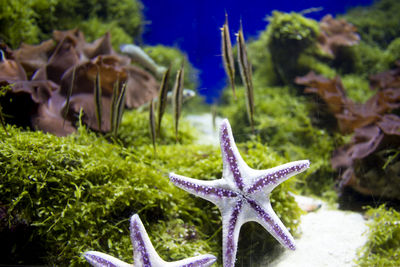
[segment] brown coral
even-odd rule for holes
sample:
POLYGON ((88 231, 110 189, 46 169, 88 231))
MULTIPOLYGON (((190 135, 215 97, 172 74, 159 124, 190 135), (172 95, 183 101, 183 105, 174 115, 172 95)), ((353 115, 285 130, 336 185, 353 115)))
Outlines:
POLYGON ((320 33, 317 39, 318 40, 318 44, 321 50, 331 57, 335 57, 339 47, 348 46, 352 46, 358 44, 360 40, 359 36, 356 32, 357 30, 355 26, 349 23, 343 19, 334 19, 330 14, 324 16, 320 22, 320 33))
MULTIPOLYGON (((387 83, 383 87, 383 81, 379 80, 379 91, 363 104, 356 104, 347 97, 339 77, 329 79, 311 72, 305 76, 296 78, 296 83, 308 86, 305 92, 318 94, 328 106, 328 110, 334 115, 338 123, 339 129, 342 133, 355 133, 349 143, 339 148, 334 152, 331 161, 333 168, 341 171, 340 187, 350 186, 362 194, 381 196, 400 199, 400 186, 399 180, 400 163, 386 166, 387 150, 400 147, 400 118, 394 114, 389 114, 394 110, 400 108, 400 87, 394 88, 397 83, 387 83)), ((390 71, 374 77, 386 77, 390 74, 397 75, 395 71, 390 71)), ((395 82, 395 78, 389 80, 395 82)))
MULTIPOLYGON (((31 109, 15 117, 28 116, 31 126, 36 129, 62 136, 75 132, 75 125, 81 109, 83 113, 82 120, 88 127, 98 131, 107 132, 111 130, 110 119, 111 98, 113 94, 114 86, 118 80, 120 86, 116 89, 120 92, 122 84, 126 82, 126 94, 125 103, 128 108, 137 108, 158 95, 158 85, 154 77, 146 71, 131 65, 128 57, 117 54, 112 48, 109 33, 90 44, 86 42, 83 33, 76 29, 67 31, 54 31, 52 39, 35 46, 23 44, 19 49, 12 51, 7 48, 4 59, 0 64, 0 84, 12 84, 12 91, 8 97, 19 97, 22 93, 24 100, 28 94, 31 103, 31 109), (100 129, 98 126, 95 113, 94 90, 94 79, 99 72, 102 93, 101 102, 103 115, 100 129), (68 110, 66 108, 68 91, 73 88, 68 110), (71 76, 75 69, 75 77, 71 76)), ((7 47, 3 45, 1 50, 5 51, 7 47)), ((5 114, 11 111, 5 109, 5 114)))

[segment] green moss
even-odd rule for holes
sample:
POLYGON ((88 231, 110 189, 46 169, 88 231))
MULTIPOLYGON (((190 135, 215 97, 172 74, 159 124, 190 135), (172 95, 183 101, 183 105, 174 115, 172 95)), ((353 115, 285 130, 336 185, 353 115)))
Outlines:
POLYGON ((369 229, 367 233, 368 237, 368 241, 358 252, 358 257, 357 264, 360 266, 400 266, 400 213, 392 208, 386 208, 384 204, 377 208, 370 208, 367 212, 368 216, 372 217, 372 221, 368 222, 369 229))
POLYGON ((275 73, 271 55, 268 48, 268 36, 267 31, 263 31, 260 35, 257 40, 251 41, 248 45, 248 54, 249 60, 252 64, 253 68, 253 79, 259 81, 266 85, 277 84, 279 80, 275 73))
POLYGON ((298 64, 300 69, 307 69, 316 73, 324 76, 328 78, 333 78, 337 75, 337 71, 327 63, 326 63, 322 61, 316 57, 308 54, 301 54, 299 58, 298 64))
POLYGON ((10 1, 6 0, 6 3, 2 4, 0 8, 0 37, 13 48, 17 48, 21 42, 33 43, 50 38, 53 30, 65 30, 83 26, 84 30, 88 30, 87 34, 92 38, 98 38, 102 35, 92 36, 95 33, 107 30, 112 30, 115 40, 114 42, 130 41, 141 33, 141 26, 142 16, 141 11, 142 7, 140 2, 135 0, 105 0, 99 1, 87 0, 83 1, 79 0, 71 0, 67 1, 55 0, 50 1, 40 0, 20 0, 10 1))
POLYGON ((359 103, 363 103, 369 99, 370 97, 376 93, 376 91, 370 89, 368 79, 365 78, 361 76, 352 74, 348 74, 348 75, 341 76, 341 79, 344 87, 346 91, 347 96, 354 101, 359 103))
POLYGON ((188 60, 187 56, 181 51, 177 48, 169 47, 161 45, 154 46, 150 46, 144 47, 144 51, 158 64, 166 67, 171 66, 170 87, 171 89, 175 81, 175 74, 184 62, 185 75, 184 80, 184 87, 190 89, 195 90, 197 87, 197 78, 198 72, 191 64, 188 60))
POLYGON ((83 31, 85 35, 86 41, 91 42, 97 39, 102 36, 107 32, 110 32, 111 38, 111 42, 114 50, 119 50, 120 45, 133 43, 133 38, 129 35, 118 25, 116 21, 111 21, 113 22, 106 23, 102 21, 97 17, 93 17, 88 20, 81 22, 78 26, 79 29, 83 31))
MULTIPOLYGON (((219 179, 222 174, 222 163, 219 148, 192 144, 193 130, 183 121, 181 130, 182 144, 174 144, 170 115, 166 117, 163 140, 159 141, 156 157, 148 136, 147 115, 135 111, 125 113, 122 123, 119 140, 111 143, 103 137, 87 131, 84 127, 80 127, 77 133, 64 138, 38 132, 32 132, 8 126, 8 135, 0 129, 0 207, 2 214, 0 221, 1 236, 10 236, 0 246, 5 255, 0 263, 9 264, 19 264, 82 265, 85 261, 81 255, 86 250, 102 251, 132 263, 132 249, 129 237, 129 218, 134 212, 139 214, 159 254, 166 260, 175 260, 201 253, 219 254, 221 250, 220 214, 216 206, 209 202, 193 196, 170 184, 167 173, 171 171, 198 179, 219 179)), ((288 192, 294 183, 289 180, 274 190, 272 201, 276 211, 286 225, 295 233, 299 221, 300 211, 288 192)), ((239 145, 239 149, 250 166, 256 168, 267 168, 284 163, 284 159, 270 149, 254 142, 239 145)), ((269 234, 267 240, 259 239, 258 244, 277 243, 269 234)))
POLYGON ((395 67, 395 62, 398 60, 400 60, 400 37, 398 37, 392 41, 387 48, 386 52, 385 50, 385 55, 384 60, 387 65, 391 68, 395 67))
POLYGON ((18 1, 14 0, 6 0, 1 3, 0 8, 0 39, 14 48, 19 46, 21 42, 33 43, 38 41, 38 36, 39 30, 35 22, 35 12, 31 9, 29 7, 30 2, 21 0, 18 1))
POLYGON ((397 15, 400 13, 400 2, 397 0, 381 0, 375 2, 375 4, 370 7, 359 7, 348 11, 344 18, 356 26, 362 40, 365 41, 368 45, 377 46, 384 49, 396 38, 400 36, 400 22, 397 15))
POLYGON ((266 31, 268 46, 275 71, 277 76, 283 83, 288 84, 292 83, 294 77, 305 74, 306 70, 299 70, 298 61, 300 54, 315 45, 316 38, 319 32, 319 27, 316 21, 306 18, 300 14, 292 12, 293 13, 285 13, 274 11, 271 17, 267 18, 270 22, 266 31))
POLYGON ((371 74, 376 74, 376 73, 384 71, 388 69, 388 65, 385 61, 385 51, 375 45, 370 45, 363 41, 361 41, 358 45, 351 47, 342 48, 336 58, 334 64, 335 67, 340 70, 341 73, 355 73, 363 76, 366 78, 371 74))

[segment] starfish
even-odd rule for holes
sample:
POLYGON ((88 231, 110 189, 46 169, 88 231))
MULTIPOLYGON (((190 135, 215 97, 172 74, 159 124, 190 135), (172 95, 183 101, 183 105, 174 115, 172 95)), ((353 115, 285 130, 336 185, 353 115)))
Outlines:
MULTIPOLYGON (((167 262, 161 259, 155 250, 141 221, 138 215, 136 214, 131 217, 130 223, 131 239, 133 247, 133 254, 135 266, 140 267, 206 267, 212 265, 216 260, 215 256, 207 254, 197 256, 174 262, 167 262)), ((105 267, 132 267, 134 265, 127 263, 107 254, 95 251, 87 251, 83 255, 92 266, 100 267, 104 266, 105 267)))
POLYGON ((259 223, 285 247, 294 250, 295 248, 294 239, 274 212, 270 203, 269 195, 275 187, 292 176, 306 170, 310 164, 308 160, 304 160, 292 162, 269 169, 263 170, 255 170, 249 167, 244 161, 240 155, 233 138, 231 127, 228 120, 224 119, 220 127, 219 133, 223 164, 223 173, 221 179, 209 181, 193 179, 172 173, 169 176, 171 181, 177 186, 195 195, 205 199, 217 205, 220 210, 222 215, 223 237, 223 267, 234 267, 236 256, 238 239, 241 226, 248 221, 254 221, 259 223))

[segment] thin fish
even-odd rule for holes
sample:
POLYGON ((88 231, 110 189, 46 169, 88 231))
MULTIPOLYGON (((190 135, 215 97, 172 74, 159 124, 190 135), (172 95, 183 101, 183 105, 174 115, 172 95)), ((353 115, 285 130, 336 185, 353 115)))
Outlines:
POLYGON ((102 111, 101 94, 102 96, 100 77, 100 72, 98 71, 96 75, 95 82, 94 93, 95 109, 98 126, 99 131, 101 131, 102 117, 102 111))
POLYGON ((122 119, 123 111, 124 113, 125 102, 126 84, 125 82, 122 86, 117 102, 116 107, 116 117, 114 131, 114 136, 117 136, 118 129, 122 119))
POLYGON ((113 134, 116 126, 116 119, 117 109, 116 111, 118 97, 119 91, 119 76, 113 86, 113 91, 111 103, 110 113, 110 130, 113 134))
POLYGON ((160 87, 158 99, 157 112, 157 134, 160 136, 162 118, 166 108, 168 96, 168 84, 169 80, 170 70, 170 66, 163 75, 163 76, 160 87))
POLYGON ((6 128, 5 121, 2 110, 2 106, 0 104, 0 122, 2 126, 2 127, 8 136, 8 132, 6 128))
POLYGON ((149 117, 150 129, 150 133, 152 141, 154 152, 155 154, 156 152, 156 131, 155 122, 154 109, 154 105, 153 98, 150 102, 149 109, 149 117))
POLYGON ((247 111, 249 119, 253 133, 254 133, 254 96, 252 80, 252 73, 251 64, 248 59, 247 54, 245 42, 243 33, 242 24, 241 24, 239 32, 237 33, 238 53, 238 59, 241 77, 246 89, 246 103, 247 111))
POLYGON ((179 118, 181 113, 181 109, 183 100, 183 96, 182 92, 183 92, 184 72, 184 68, 183 63, 180 69, 179 69, 177 73, 173 91, 173 100, 172 98, 173 103, 173 107, 175 123, 175 130, 176 140, 178 140, 178 134, 179 118))
POLYGON ((70 88, 68 89, 66 101, 65 110, 63 116, 64 118, 63 123, 63 127, 64 127, 67 114, 68 114, 70 104, 70 100, 75 83, 76 75, 76 66, 74 66, 72 71, 71 84, 70 88))
POLYGON ((233 93, 235 99, 237 99, 234 81, 235 73, 235 67, 233 54, 232 47, 229 30, 228 21, 228 16, 229 15, 225 14, 226 17, 225 22, 222 28, 220 28, 221 30, 222 44, 222 52, 223 64, 226 72, 229 78, 230 83, 233 93))

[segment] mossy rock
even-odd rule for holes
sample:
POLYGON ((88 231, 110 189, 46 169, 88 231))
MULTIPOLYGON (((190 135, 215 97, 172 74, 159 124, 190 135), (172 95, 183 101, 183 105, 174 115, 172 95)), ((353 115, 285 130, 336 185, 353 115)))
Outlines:
POLYGON ((268 17, 269 23, 266 34, 268 42, 268 46, 271 57, 274 64, 274 69, 280 81, 286 84, 291 84, 296 76, 303 75, 308 71, 299 69, 298 62, 299 57, 305 50, 310 49, 315 45, 317 37, 319 33, 319 26, 317 22, 311 19, 306 18, 300 14, 295 12, 285 13, 274 11, 271 17, 268 17))

